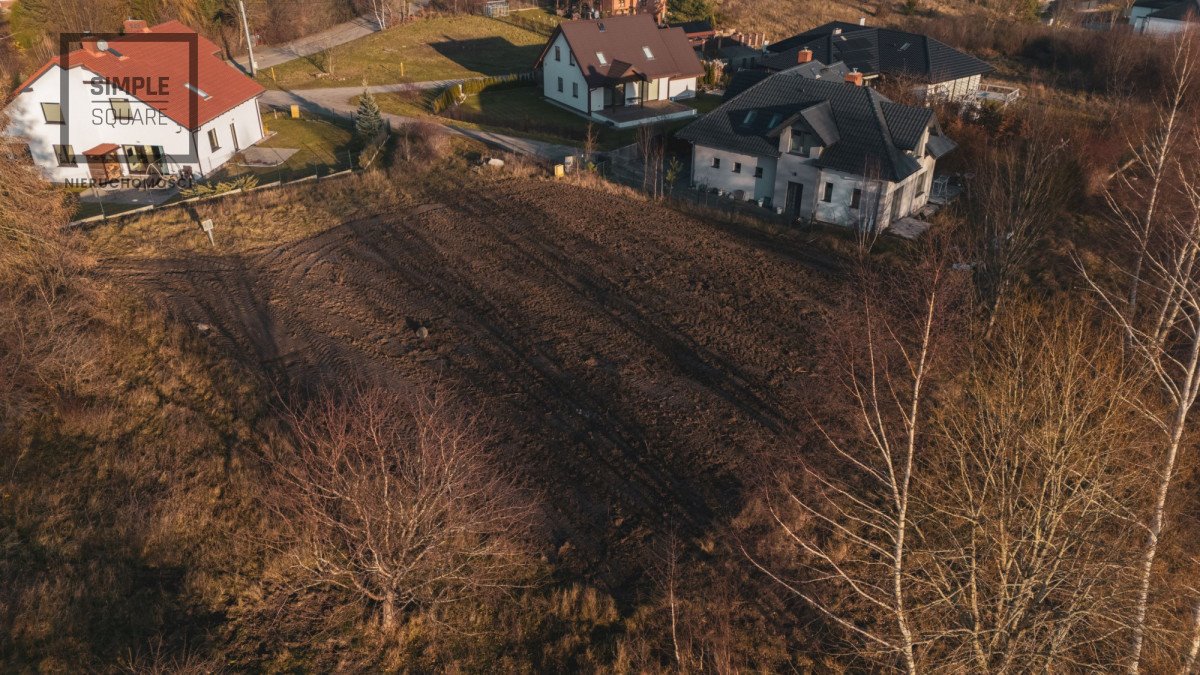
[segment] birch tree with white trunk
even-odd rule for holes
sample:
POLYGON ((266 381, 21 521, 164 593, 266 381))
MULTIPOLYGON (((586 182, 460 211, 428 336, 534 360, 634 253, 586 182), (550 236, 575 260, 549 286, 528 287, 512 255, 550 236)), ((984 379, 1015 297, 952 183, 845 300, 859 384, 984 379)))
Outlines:
POLYGON ((918 451, 922 450, 927 411, 928 379, 936 361, 937 345, 945 333, 947 308, 955 294, 947 265, 935 253, 909 281, 912 285, 911 297, 892 284, 863 282, 860 324, 830 330, 845 344, 844 363, 849 363, 846 381, 852 403, 851 425, 859 430, 842 439, 822 426, 821 433, 840 462, 837 472, 824 472, 805 465, 800 486, 784 481, 770 499, 769 511, 782 540, 794 548, 811 577, 796 579, 750 553, 753 564, 863 646, 861 654, 914 674, 921 669, 920 637, 914 626, 914 592, 923 586, 910 563, 910 551, 919 535, 912 525, 912 500, 918 451), (865 619, 846 609, 847 603, 860 607, 871 619, 865 619))
POLYGON ((1139 593, 1130 621, 1130 648, 1125 670, 1138 673, 1143 662, 1155 576, 1155 567, 1168 521, 1168 501, 1188 434, 1192 410, 1200 392, 1200 204, 1200 162, 1195 159, 1200 151, 1200 139, 1193 138, 1189 144, 1193 159, 1177 167, 1174 183, 1185 205, 1161 209, 1153 228, 1146 230, 1143 220, 1122 220, 1130 240, 1141 247, 1129 270, 1133 290, 1126 294, 1105 285, 1080 264, 1084 278, 1124 331, 1129 360, 1149 374, 1156 400, 1146 405, 1143 411, 1157 431, 1157 466, 1151 501, 1142 523, 1146 538, 1139 557, 1139 593))

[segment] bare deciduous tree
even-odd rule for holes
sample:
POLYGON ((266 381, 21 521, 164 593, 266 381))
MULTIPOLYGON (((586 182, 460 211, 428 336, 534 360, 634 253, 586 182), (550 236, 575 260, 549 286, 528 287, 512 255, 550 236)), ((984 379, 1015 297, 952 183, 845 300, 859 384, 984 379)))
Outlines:
POLYGON ((642 160, 643 170, 643 190, 649 194, 652 198, 657 199, 662 196, 662 181, 664 155, 663 132, 659 125, 643 125, 638 127, 636 134, 636 143, 639 156, 642 160))
POLYGON ((996 323, 995 337, 970 361, 964 386, 935 415, 935 444, 922 468, 920 525, 928 548, 920 555, 934 610, 922 620, 925 635, 936 639, 939 669, 979 672, 1056 672, 1064 669, 1107 670, 1119 663, 1121 652, 1111 643, 1126 628, 1123 619, 1133 605, 1132 560, 1137 538, 1128 529, 1136 494, 1144 488, 1144 473, 1129 452, 1141 431, 1136 407, 1120 395, 1139 388, 1123 370, 1118 339, 1094 339, 1089 323, 1079 319, 1041 316, 1026 303, 1014 304, 1010 314, 996 323))
POLYGON ((1166 524, 1167 504, 1190 416, 1200 389, 1200 194, 1196 181, 1200 176, 1200 164, 1193 160, 1178 170, 1180 188, 1189 207, 1163 210, 1156 214, 1153 228, 1148 227, 1146 219, 1122 219, 1130 242, 1139 249, 1135 261, 1130 265, 1131 291, 1124 297, 1104 286, 1080 265, 1084 278, 1123 328, 1131 360, 1150 374, 1160 403, 1147 405, 1144 412, 1161 434, 1159 465, 1149 512, 1144 521, 1146 540, 1140 556, 1140 591, 1131 621, 1131 641, 1127 667, 1130 672, 1138 672, 1142 662, 1155 563, 1166 524))
POLYGON ((783 538, 801 552, 804 566, 813 570, 813 578, 797 581, 786 577, 753 557, 754 564, 846 632, 866 642, 868 650, 898 661, 906 672, 917 673, 920 638, 913 625, 915 576, 910 564, 914 470, 927 419, 926 387, 937 344, 946 326, 947 304, 953 296, 951 274, 939 256, 933 255, 923 271, 928 277, 914 284, 914 297, 887 301, 890 290, 864 282, 861 301, 863 323, 860 331, 837 331, 846 348, 844 357, 851 370, 847 379, 857 429, 848 440, 837 439, 822 426, 823 435, 844 465, 843 478, 804 467, 805 478, 816 497, 785 483, 770 509, 783 538), (861 605, 871 618, 852 616, 838 608, 845 601, 827 597, 820 588, 835 588, 849 601, 861 605))
POLYGON ((287 438, 280 437, 267 450, 274 485, 264 498, 276 515, 283 533, 280 544, 296 586, 339 591, 346 602, 377 618, 385 632, 394 629, 407 611, 432 610, 491 590, 515 588, 527 579, 528 557, 523 547, 534 511, 520 489, 487 458, 487 445, 474 419, 453 413, 441 398, 408 399, 381 389, 354 392, 345 403, 328 397, 288 416, 287 438))
POLYGON ((1142 272, 1154 232, 1161 218, 1161 202, 1170 178, 1176 174, 1174 164, 1184 122, 1182 109, 1195 75, 1196 65, 1191 39, 1183 37, 1178 39, 1172 52, 1171 84, 1164 99, 1157 108, 1156 120, 1144 138, 1130 144, 1131 158, 1116 175, 1116 187, 1106 191, 1106 198, 1117 220, 1131 236, 1134 249, 1134 258, 1129 270, 1129 285, 1125 307, 1126 317, 1131 320, 1138 313, 1140 292, 1143 284, 1142 272))
POLYGON ((1014 291, 1021 274, 1048 228, 1064 205, 1067 177, 1063 166, 1065 142, 1040 137, 1036 140, 989 150, 980 169, 980 178, 972 186, 971 230, 979 259, 975 276, 990 331, 1005 299, 1014 291))

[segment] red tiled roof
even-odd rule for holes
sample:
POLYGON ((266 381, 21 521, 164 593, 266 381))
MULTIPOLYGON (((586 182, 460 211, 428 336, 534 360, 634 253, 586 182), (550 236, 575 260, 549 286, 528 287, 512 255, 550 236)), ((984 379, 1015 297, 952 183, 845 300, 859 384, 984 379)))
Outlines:
MULTIPOLYGON (((665 77, 690 77, 702 75, 704 71, 682 28, 660 28, 649 14, 615 16, 598 20, 563 21, 551 36, 534 67, 539 66, 559 33, 563 34, 589 86, 603 86, 613 83, 612 68, 621 62, 649 79, 665 77), (597 53, 605 54, 605 63, 601 63, 597 53)), ((624 75, 626 69, 621 69, 618 78, 624 75)))
POLYGON ((84 156, 102 156, 114 151, 119 147, 115 144, 111 143, 103 143, 83 152, 84 156))
MULTIPOLYGON (((140 77, 150 78, 157 84, 160 78, 165 78, 164 93, 130 92, 140 100, 162 112, 168 118, 193 130, 265 91, 259 84, 219 58, 217 45, 202 36, 197 35, 196 82, 191 82, 190 45, 184 41, 157 41, 123 37, 108 39, 108 51, 78 49, 69 53, 65 61, 70 68, 83 67, 111 81, 140 77), (192 121, 190 107, 193 97, 196 103, 196 118, 192 121), (188 88, 189 83, 205 95, 196 94, 188 88)), ((134 34, 196 34, 194 30, 177 21, 170 21, 134 34)), ((60 55, 47 62, 15 91, 18 95, 55 65, 62 65, 64 59, 60 55)))

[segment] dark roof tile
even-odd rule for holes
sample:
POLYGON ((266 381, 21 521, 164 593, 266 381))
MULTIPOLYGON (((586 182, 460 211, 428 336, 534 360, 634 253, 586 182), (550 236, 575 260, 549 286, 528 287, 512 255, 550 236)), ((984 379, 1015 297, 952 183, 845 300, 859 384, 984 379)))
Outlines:
POLYGON ((925 35, 896 30, 861 26, 840 22, 832 22, 768 46, 767 50, 777 55, 763 58, 762 65, 767 68, 795 61, 795 54, 802 49, 809 48, 814 52, 814 58, 824 62, 843 61, 850 67, 865 73, 910 77, 926 82, 935 83, 991 72, 993 68, 989 64, 925 35))
POLYGON ((702 75, 704 71, 682 28, 660 28, 649 14, 616 16, 598 20, 564 21, 555 29, 534 66, 539 67, 550 47, 560 34, 565 36, 570 49, 590 86, 596 87, 614 84, 619 77, 642 76, 651 79, 666 77, 692 77, 702 75), (601 64, 599 56, 602 52, 605 62, 601 64), (615 68, 619 62, 623 68, 615 68), (613 72, 621 73, 614 77, 613 72))
MULTIPOLYGON (((780 157, 776 136, 769 133, 783 121, 793 119, 827 141, 833 138, 817 160, 819 166, 861 175, 877 175, 882 179, 900 181, 920 169, 919 162, 904 151, 915 149, 925 129, 938 136, 941 132, 931 110, 893 103, 872 89, 837 81, 809 79, 791 71, 773 75, 752 86, 679 132, 678 137, 700 145, 760 156, 780 157)), ((947 140, 951 149, 954 142, 947 140)))

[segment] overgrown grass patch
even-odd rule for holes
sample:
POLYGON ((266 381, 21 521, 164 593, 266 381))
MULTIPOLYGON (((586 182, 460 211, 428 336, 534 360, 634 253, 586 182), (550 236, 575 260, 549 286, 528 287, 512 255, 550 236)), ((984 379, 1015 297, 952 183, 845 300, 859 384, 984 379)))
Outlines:
MULTIPOLYGON (((460 104, 439 115, 456 125, 488 130, 581 147, 587 138, 588 119, 547 101, 540 86, 494 87, 479 93, 466 96, 460 104)), ((376 95, 377 102, 385 112, 412 117, 430 116, 430 92, 399 92, 376 95)), ((616 129, 594 121, 592 125, 598 150, 612 149, 636 142, 636 129, 616 129)), ((702 115, 721 104, 720 97, 709 95, 679 101, 694 108, 702 115)), ((665 130, 672 132, 695 120, 691 118, 667 123, 665 130)))
POLYGON ((261 72, 259 79, 264 86, 287 89, 356 86, 366 80, 370 85, 476 77, 531 70, 545 40, 544 36, 500 21, 479 16, 463 15, 422 20, 396 26, 312 56, 299 58, 261 72))

